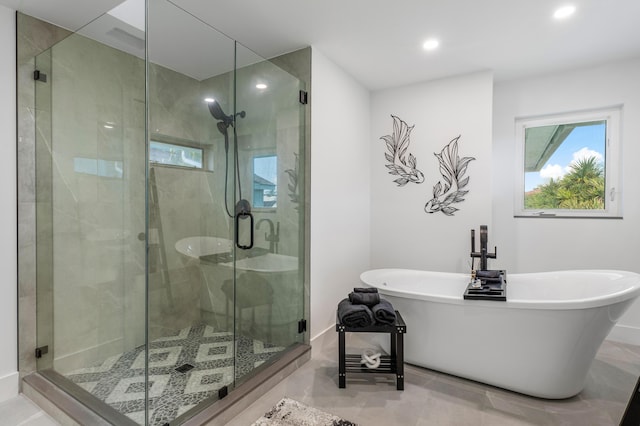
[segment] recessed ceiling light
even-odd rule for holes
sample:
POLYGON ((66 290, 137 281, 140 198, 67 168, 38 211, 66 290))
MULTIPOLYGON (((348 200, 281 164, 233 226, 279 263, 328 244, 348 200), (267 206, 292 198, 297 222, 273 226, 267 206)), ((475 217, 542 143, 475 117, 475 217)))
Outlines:
POLYGON ((209 98, 205 98, 204 101, 207 103, 211 103, 215 102, 215 99, 213 98, 207 97, 209 98))
POLYGON ((423 44, 423 48, 426 50, 432 50, 436 49, 439 45, 439 41, 436 39, 427 39, 423 44))
POLYGON ((104 124, 103 127, 107 129, 113 129, 114 127, 113 125, 109 124, 104 124))
POLYGON ((555 11, 553 15, 554 19, 563 19, 567 18, 573 14, 576 10, 575 6, 571 5, 570 5, 559 8, 555 11))
POLYGON ((257 83, 255 87, 258 89, 262 90, 267 88, 268 86, 266 84, 262 83, 257 83))

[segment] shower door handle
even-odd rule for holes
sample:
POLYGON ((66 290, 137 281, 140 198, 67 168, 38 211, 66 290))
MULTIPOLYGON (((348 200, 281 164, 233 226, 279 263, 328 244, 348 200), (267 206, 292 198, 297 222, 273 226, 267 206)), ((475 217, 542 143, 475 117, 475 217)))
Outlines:
POLYGON ((236 214, 235 221, 235 235, 236 243, 237 247, 244 250, 248 250, 252 248, 254 243, 254 218, 251 212, 241 211, 236 214), (239 235, 240 223, 240 219, 246 219, 248 216, 250 220, 250 240, 249 245, 240 244, 239 235))

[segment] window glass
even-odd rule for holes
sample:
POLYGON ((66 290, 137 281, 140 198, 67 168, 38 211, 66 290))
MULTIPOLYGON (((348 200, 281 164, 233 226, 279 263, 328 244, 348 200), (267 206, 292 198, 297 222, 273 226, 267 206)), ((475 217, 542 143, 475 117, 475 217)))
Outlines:
POLYGON ((277 155, 254 157, 253 162, 253 203, 254 207, 273 208, 277 207, 277 155))
POLYGON ((114 178, 123 178, 123 162, 121 161, 108 160, 91 158, 75 157, 74 160, 74 171, 77 173, 88 174, 101 177, 114 178))
POLYGON ((150 141, 150 152, 149 154, 150 162, 159 164, 202 169, 203 167, 203 149, 195 147, 191 147, 180 145, 156 141, 150 141))
POLYGON ((533 119, 522 119, 518 121, 518 138, 521 151, 518 173, 519 184, 516 196, 516 215, 533 216, 585 216, 589 217, 608 216, 616 216, 620 215, 618 179, 620 166, 617 153, 619 142, 617 136, 618 110, 612 110, 583 114, 568 114, 552 117, 533 119))
POLYGON ((525 129, 525 188, 524 197, 525 209, 605 209, 605 169, 606 121, 585 122, 535 127, 525 129))

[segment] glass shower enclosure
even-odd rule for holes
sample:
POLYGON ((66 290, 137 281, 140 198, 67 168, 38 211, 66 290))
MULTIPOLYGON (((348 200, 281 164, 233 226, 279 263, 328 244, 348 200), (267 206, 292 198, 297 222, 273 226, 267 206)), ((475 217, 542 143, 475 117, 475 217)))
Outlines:
POLYGON ((304 83, 171 2, 163 0, 128 1, 50 47, 35 58, 37 323, 37 370, 113 424, 179 424, 227 394, 305 339, 299 325, 304 323, 304 192, 305 106, 299 102, 304 83))

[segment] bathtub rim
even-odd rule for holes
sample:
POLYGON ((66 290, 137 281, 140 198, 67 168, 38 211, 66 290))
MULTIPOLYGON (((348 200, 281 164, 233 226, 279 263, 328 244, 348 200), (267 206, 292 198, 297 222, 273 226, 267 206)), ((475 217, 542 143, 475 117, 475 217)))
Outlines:
POLYGON ((507 301, 463 300, 463 290, 457 295, 435 295, 400 289, 389 286, 385 286, 372 284, 369 277, 375 273, 391 273, 404 272, 430 274, 437 276, 443 276, 451 279, 455 278, 466 279, 468 274, 460 273, 429 271, 405 268, 378 268, 365 271, 360 276, 360 282, 366 286, 378 288, 381 294, 386 294, 398 297, 410 298, 440 303, 483 307, 527 309, 555 310, 562 309, 585 309, 611 305, 640 296, 640 274, 631 271, 607 269, 582 269, 508 274, 507 293, 507 301), (620 279, 635 280, 634 284, 623 290, 599 296, 586 298, 564 300, 522 299, 509 299, 509 282, 514 279, 525 278, 532 275, 539 277, 546 275, 561 274, 567 274, 572 272, 602 274, 618 274, 624 276, 620 279))

